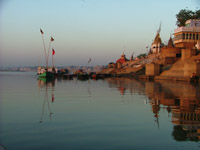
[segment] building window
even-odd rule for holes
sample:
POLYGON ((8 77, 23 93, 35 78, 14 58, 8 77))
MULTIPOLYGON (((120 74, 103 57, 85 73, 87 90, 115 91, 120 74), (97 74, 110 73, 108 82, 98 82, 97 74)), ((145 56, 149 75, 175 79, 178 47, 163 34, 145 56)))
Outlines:
POLYGON ((195 34, 193 34, 193 40, 195 40, 195 34))
POLYGON ((186 35, 186 39, 188 39, 188 32, 186 35))
POLYGON ((192 35, 190 32, 189 37, 190 40, 192 36, 192 35))
POLYGON ((199 34, 196 34, 196 40, 200 39, 199 38, 199 34))
POLYGON ((182 38, 184 41, 185 37, 185 33, 183 33, 182 38))

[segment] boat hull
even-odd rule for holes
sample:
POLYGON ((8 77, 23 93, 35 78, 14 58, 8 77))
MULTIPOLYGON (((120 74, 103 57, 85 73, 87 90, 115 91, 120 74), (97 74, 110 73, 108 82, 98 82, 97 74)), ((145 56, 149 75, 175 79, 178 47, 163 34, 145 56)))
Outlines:
POLYGON ((40 74, 37 76, 40 78, 54 78, 54 73, 50 72, 45 72, 40 74))

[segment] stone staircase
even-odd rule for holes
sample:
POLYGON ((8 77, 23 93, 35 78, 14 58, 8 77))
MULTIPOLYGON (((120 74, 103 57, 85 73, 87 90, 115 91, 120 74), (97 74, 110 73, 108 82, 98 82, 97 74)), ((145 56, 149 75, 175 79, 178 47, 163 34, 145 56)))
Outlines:
POLYGON ((167 70, 163 71, 160 75, 161 76, 165 77, 163 76, 171 77, 169 76, 178 77, 184 77, 184 66, 185 62, 180 59, 173 65, 172 66, 169 70, 167 70))

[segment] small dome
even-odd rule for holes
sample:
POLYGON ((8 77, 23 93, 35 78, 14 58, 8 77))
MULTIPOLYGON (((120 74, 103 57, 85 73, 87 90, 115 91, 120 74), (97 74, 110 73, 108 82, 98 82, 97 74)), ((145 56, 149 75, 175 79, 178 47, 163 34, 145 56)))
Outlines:
POLYGON ((124 53, 123 53, 120 58, 115 62, 117 63, 121 63, 122 64, 126 62, 127 60, 128 62, 128 60, 125 55, 124 53))

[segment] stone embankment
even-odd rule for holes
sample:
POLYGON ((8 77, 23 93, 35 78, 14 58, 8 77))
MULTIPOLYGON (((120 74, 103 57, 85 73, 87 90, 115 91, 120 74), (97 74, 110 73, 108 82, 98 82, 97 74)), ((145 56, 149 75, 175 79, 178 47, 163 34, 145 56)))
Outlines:
POLYGON ((131 60, 124 63, 120 65, 118 64, 113 64, 102 70, 99 74, 102 74, 106 76, 117 77, 130 77, 137 78, 141 75, 144 75, 145 73, 145 65, 148 64, 152 63, 157 60, 161 56, 157 54, 152 54, 150 55, 149 55, 145 58, 143 58, 135 60, 131 60))
POLYGON ((200 62, 199 64, 200 59, 200 55, 197 55, 192 57, 185 60, 181 59, 181 58, 171 66, 172 67, 168 69, 170 70, 166 70, 162 72, 161 73, 160 75, 155 77, 155 80, 167 80, 184 81, 189 81, 193 80, 192 75, 195 74, 198 78, 200 75, 200 62))
POLYGON ((189 82, 193 80, 192 76, 195 72, 195 74, 198 78, 200 75, 200 54, 198 55, 193 56, 187 59, 178 58, 173 64, 164 64, 165 60, 158 54, 151 54, 144 58, 136 60, 131 60, 124 63, 120 66, 117 66, 116 64, 102 70, 102 71, 98 73, 101 74, 112 77, 127 77, 145 79, 163 80, 182 81, 187 81, 189 82))

